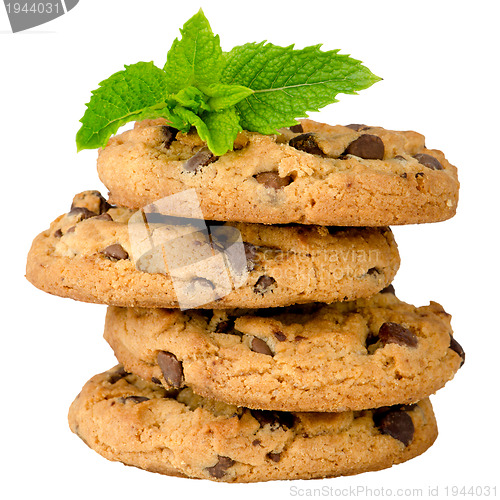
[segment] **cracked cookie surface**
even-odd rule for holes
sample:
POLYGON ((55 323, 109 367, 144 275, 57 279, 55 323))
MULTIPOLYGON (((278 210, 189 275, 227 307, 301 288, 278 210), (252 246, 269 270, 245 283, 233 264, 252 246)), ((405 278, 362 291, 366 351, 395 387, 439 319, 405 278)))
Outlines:
POLYGON ((296 413, 259 411, 225 404, 195 395, 190 388, 168 393, 163 387, 143 380, 118 366, 89 380, 71 406, 69 413, 70 427, 87 445, 106 458, 159 473, 228 482, 251 482, 273 480, 318 478, 354 474, 386 468, 410 459, 424 452, 435 441, 437 428, 431 405, 427 399, 410 406, 398 406, 359 412, 327 413, 296 413))
POLYGON ((195 131, 186 134, 178 132, 161 119, 138 122, 134 129, 113 137, 105 148, 99 150, 98 167, 99 176, 110 192, 111 201, 122 206, 140 208, 161 198, 192 188, 197 191, 204 217, 209 219, 271 224, 290 223, 349 226, 382 226, 443 221, 453 216, 457 207, 459 186, 456 168, 448 162, 441 151, 425 148, 423 135, 410 131, 400 132, 362 125, 332 126, 304 119, 300 126, 282 130, 280 135, 264 135, 244 131, 238 135, 233 150, 220 157, 213 157, 195 131))
MULTIPOLYGON (((175 278, 192 297, 205 297, 201 307, 209 308, 282 306, 313 301, 329 302, 370 296, 387 286, 392 280, 399 267, 399 256, 392 232, 387 228, 341 228, 295 225, 269 226, 261 224, 229 223, 212 227, 212 233, 223 228, 231 228, 240 235, 246 261, 242 282, 225 296, 218 297, 219 280, 225 279, 223 274, 211 273, 209 281, 197 273, 206 270, 205 261, 200 258, 196 266, 175 278)), ((150 250, 134 260, 129 220, 138 212, 128 209, 112 207, 96 191, 87 191, 76 196, 70 212, 56 219, 49 228, 35 239, 28 257, 27 277, 35 286, 49 293, 82 301, 129 307, 178 307, 178 290, 174 286, 170 272, 164 261, 165 245, 152 246, 150 250)), ((190 233, 183 241, 177 256, 193 259, 189 249, 207 248, 210 252, 217 244, 204 233, 190 233)), ((167 226, 161 223, 150 223, 148 227, 152 234, 161 233, 167 226)))
POLYGON ((398 300, 390 290, 368 299, 342 303, 301 305, 284 308, 253 310, 178 311, 162 309, 120 308, 112 307, 108 309, 104 336, 113 349, 118 360, 128 371, 171 388, 191 387, 197 394, 240 406, 270 410, 303 411, 333 411, 358 410, 402 403, 410 404, 429 396, 442 387, 452 378, 463 362, 465 356, 459 344, 453 339, 449 315, 435 302, 423 307, 416 307, 398 300))

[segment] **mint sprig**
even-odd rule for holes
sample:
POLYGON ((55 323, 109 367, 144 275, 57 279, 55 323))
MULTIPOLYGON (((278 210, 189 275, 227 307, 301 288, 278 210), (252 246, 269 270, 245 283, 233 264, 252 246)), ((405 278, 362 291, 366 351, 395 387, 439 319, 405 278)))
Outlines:
POLYGON ((336 97, 339 93, 354 94, 380 80, 357 60, 334 51, 321 51, 319 45, 297 50, 292 47, 281 47, 268 43, 250 43, 233 48, 229 53, 223 53, 218 35, 214 35, 201 9, 181 29, 181 39, 174 40, 163 69, 157 67, 151 62, 141 62, 128 66, 100 83, 98 89, 93 91, 76 138, 78 150, 104 147, 110 138, 123 125, 131 121, 164 117, 176 128, 185 133, 194 125, 200 136, 215 155, 219 156, 232 149, 236 136, 243 128, 265 134, 277 133, 277 129, 297 124, 297 118, 307 117, 307 111, 317 111, 322 107, 337 101, 336 97))
POLYGON ((237 104, 242 126, 249 130, 255 130, 265 134, 272 134, 279 128, 296 124, 295 117, 306 117, 308 111, 317 111, 328 104, 337 102, 336 95, 340 93, 355 94, 357 90, 365 89, 381 79, 358 61, 346 55, 338 54, 338 50, 322 52, 319 45, 307 47, 301 50, 295 50, 293 46, 283 47, 264 42, 248 44, 234 48, 227 56, 227 62, 220 81, 227 84, 241 84, 255 91, 237 104))

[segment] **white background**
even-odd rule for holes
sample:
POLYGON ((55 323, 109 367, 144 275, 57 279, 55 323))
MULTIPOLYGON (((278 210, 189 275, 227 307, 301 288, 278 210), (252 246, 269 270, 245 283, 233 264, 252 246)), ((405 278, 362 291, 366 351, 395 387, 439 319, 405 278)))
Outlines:
POLYGON ((226 1, 82 0, 71 12, 56 20, 24 33, 12 34, 4 9, 0 6, 1 79, 0 106, 2 189, 2 361, 1 429, 2 487, 8 498, 165 498, 183 495, 210 498, 289 498, 292 485, 303 490, 325 486, 336 489, 365 486, 372 488, 408 489, 438 487, 444 497, 446 486, 497 486, 500 495, 498 476, 499 417, 498 392, 499 327, 498 322, 498 188, 500 180, 498 58, 498 1, 342 1, 232 2, 226 1), (453 381, 433 398, 441 434, 436 443, 425 455, 386 471, 330 480, 232 485, 165 477, 107 461, 86 447, 67 427, 66 416, 69 405, 87 379, 116 364, 110 349, 101 337, 105 307, 53 297, 36 290, 24 278, 25 260, 32 238, 60 214, 68 210, 73 194, 86 189, 102 189, 95 170, 96 150, 76 153, 74 138, 92 88, 125 64, 153 60, 161 67, 177 30, 202 6, 225 50, 245 42, 267 40, 283 45, 294 43, 299 47, 323 42, 325 49, 341 49, 359 59, 384 80, 357 96, 340 96, 340 102, 310 116, 329 123, 365 123, 398 130, 413 129, 425 134, 428 147, 441 149, 460 170, 461 196, 457 217, 445 223, 394 228, 403 262, 395 283, 399 298, 422 306, 435 299, 453 314, 454 333, 467 352, 466 364, 453 381))

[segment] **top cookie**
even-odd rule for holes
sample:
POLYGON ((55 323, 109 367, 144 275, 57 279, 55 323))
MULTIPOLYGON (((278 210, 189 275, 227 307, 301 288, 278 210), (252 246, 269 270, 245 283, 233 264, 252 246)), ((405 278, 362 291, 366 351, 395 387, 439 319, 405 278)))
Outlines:
POLYGON ((265 135, 244 131, 238 135, 233 150, 220 157, 214 157, 194 130, 184 134, 168 126, 164 119, 139 121, 134 129, 113 137, 105 148, 99 151, 98 166, 99 176, 110 192, 110 202, 132 208, 139 208, 162 198, 191 188, 195 188, 205 218, 226 221, 257 222, 268 224, 289 223, 347 226, 383 226, 443 221, 450 218, 456 213, 459 185, 456 168, 448 162, 441 151, 426 149, 422 135, 412 131, 400 132, 362 125, 332 126, 304 119, 299 126, 283 130, 281 135, 265 135))

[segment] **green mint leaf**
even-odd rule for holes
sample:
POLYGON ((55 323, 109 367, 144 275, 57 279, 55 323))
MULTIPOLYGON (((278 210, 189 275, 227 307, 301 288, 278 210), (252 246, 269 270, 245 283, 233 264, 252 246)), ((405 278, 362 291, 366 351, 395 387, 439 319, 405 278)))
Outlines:
POLYGON ((172 114, 173 120, 171 120, 174 127, 182 132, 187 133, 194 124, 193 121, 193 116, 198 116, 190 110, 179 105, 176 105, 172 110, 172 114))
POLYGON ((183 121, 173 111, 173 107, 169 105, 163 106, 159 105, 155 107, 149 108, 145 111, 143 116, 134 117, 134 121, 138 121, 146 119, 164 118, 168 120, 171 126, 183 132, 188 132, 191 125, 188 125, 183 121))
POLYGON ((215 155, 220 156, 233 149, 234 142, 238 133, 242 131, 239 115, 234 107, 230 107, 220 111, 204 113, 202 117, 210 135, 209 140, 205 139, 209 148, 215 155))
POLYGON ((163 69, 158 68, 152 63, 141 62, 129 66, 100 83, 99 89, 93 91, 76 138, 78 150, 104 146, 120 127, 130 121, 163 117, 169 120, 176 129, 186 132, 194 125, 213 153, 219 156, 232 148, 237 134, 244 128, 266 134, 275 133, 278 128, 296 124, 296 119, 335 101, 338 93, 354 94, 380 80, 358 61, 335 51, 322 52, 319 45, 295 51, 293 46, 281 47, 268 43, 252 43, 237 47, 226 54, 222 52, 218 36, 214 35, 201 9, 181 29, 181 39, 174 40, 163 69))
POLYGON ((219 111, 233 106, 246 97, 255 92, 251 89, 240 85, 229 85, 217 83, 206 87, 202 87, 203 92, 208 96, 209 96, 208 103, 210 110, 215 111, 219 111))
POLYGON ((116 133, 119 127, 130 121, 161 116, 170 116, 170 112, 164 100, 167 94, 165 73, 151 62, 140 62, 133 65, 125 66, 125 70, 116 73, 99 84, 99 88, 93 92, 84 115, 81 121, 82 125, 76 136, 77 150, 97 148, 105 145, 111 136, 116 133))
POLYGON ((179 91, 178 93, 174 95, 172 99, 183 107, 187 108, 198 114, 202 111, 206 110, 207 112, 210 108, 206 102, 207 98, 204 93, 195 87, 189 86, 179 91))
POLYGON ((208 147, 214 155, 220 156, 233 148, 234 142, 238 133, 242 130, 239 121, 239 116, 234 108, 228 108, 218 112, 206 112, 199 116, 194 113, 190 110, 178 106, 173 111, 180 119, 186 123, 195 126, 201 139, 205 141, 208 147))
POLYGON ((241 85, 253 89, 253 93, 235 105, 241 117, 241 125, 246 129, 266 134, 275 133, 278 128, 294 125, 298 117, 306 117, 308 111, 317 111, 322 107, 337 101, 335 98, 338 93, 353 94, 358 90, 367 88, 380 79, 358 61, 346 55, 338 54, 338 50, 322 52, 319 45, 307 47, 300 50, 294 50, 293 46, 281 47, 268 43, 251 43, 233 48, 226 56, 226 63, 220 79, 221 83, 232 85, 241 85))
POLYGON ((171 93, 176 93, 186 87, 191 86, 209 85, 218 82, 224 62, 224 57, 220 45, 219 36, 214 35, 208 21, 201 10, 185 23, 181 32, 182 36, 181 40, 175 39, 167 56, 167 61, 163 69, 166 73, 168 90, 171 93))

